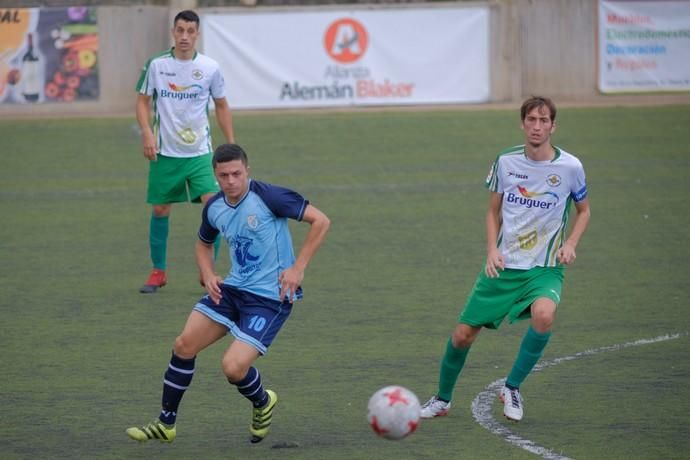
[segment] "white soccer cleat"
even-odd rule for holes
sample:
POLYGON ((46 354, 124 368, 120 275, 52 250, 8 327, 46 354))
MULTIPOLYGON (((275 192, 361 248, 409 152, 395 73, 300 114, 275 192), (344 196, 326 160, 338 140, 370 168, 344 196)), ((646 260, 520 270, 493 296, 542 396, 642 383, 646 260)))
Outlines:
POLYGON ((500 399, 504 405, 504 415, 508 420, 519 421, 523 418, 523 401, 519 389, 511 389, 505 386, 504 385, 499 394, 500 399))
POLYGON ((422 406, 420 415, 422 419, 423 418, 428 419, 447 415, 451 406, 450 402, 443 401, 439 399, 435 394, 422 406))

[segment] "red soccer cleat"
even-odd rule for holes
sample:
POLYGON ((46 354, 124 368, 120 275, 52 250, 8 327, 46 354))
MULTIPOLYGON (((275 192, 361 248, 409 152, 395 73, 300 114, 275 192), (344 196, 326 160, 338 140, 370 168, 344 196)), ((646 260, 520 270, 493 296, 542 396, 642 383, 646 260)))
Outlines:
POLYGON ((153 269, 146 282, 139 290, 140 293, 155 293, 161 287, 165 286, 167 283, 166 271, 158 269, 153 269))

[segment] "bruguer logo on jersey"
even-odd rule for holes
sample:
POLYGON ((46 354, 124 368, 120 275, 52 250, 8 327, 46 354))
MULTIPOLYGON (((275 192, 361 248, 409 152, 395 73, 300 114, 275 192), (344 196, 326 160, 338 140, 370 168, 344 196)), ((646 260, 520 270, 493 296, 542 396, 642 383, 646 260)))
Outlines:
POLYGON ((160 98, 169 98, 182 100, 185 99, 198 99, 203 89, 201 86, 196 84, 187 86, 179 86, 173 83, 169 82, 168 85, 170 91, 163 89, 160 93, 160 98), (197 90, 197 93, 192 91, 197 90))
POLYGON ((521 197, 511 192, 507 193, 506 198, 506 203, 513 203, 524 206, 528 208, 550 209, 551 207, 556 205, 559 199, 558 195, 552 192, 533 192, 529 191, 523 187, 519 186, 517 187, 521 197), (546 201, 535 199, 535 197, 544 196, 548 199, 551 197, 555 199, 555 201, 546 201))

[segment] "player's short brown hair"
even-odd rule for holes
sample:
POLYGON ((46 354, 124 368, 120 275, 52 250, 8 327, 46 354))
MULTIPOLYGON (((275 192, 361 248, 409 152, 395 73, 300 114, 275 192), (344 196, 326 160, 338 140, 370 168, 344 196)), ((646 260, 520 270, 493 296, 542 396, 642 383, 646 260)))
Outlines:
POLYGON ((524 121, 528 113, 537 108, 547 107, 550 112, 550 118, 552 122, 555 121, 556 117, 557 110, 555 104, 550 98, 541 96, 532 96, 523 102, 521 109, 521 120, 524 121))

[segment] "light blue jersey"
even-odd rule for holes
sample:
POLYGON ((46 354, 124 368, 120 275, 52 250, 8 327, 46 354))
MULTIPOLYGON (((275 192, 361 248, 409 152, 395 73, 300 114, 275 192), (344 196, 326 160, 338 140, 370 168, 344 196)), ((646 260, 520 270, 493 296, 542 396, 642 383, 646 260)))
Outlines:
MULTIPOLYGON (((302 220, 308 201, 298 193, 285 188, 250 179, 247 194, 234 206, 229 204, 222 191, 210 199, 204 208, 198 236, 205 243, 212 244, 220 232, 230 248, 231 269, 223 283, 263 297, 280 301, 279 274, 294 264, 295 257, 287 219, 302 220)), ((295 297, 302 298, 301 287, 295 297)))

